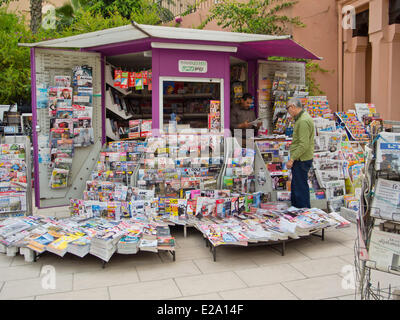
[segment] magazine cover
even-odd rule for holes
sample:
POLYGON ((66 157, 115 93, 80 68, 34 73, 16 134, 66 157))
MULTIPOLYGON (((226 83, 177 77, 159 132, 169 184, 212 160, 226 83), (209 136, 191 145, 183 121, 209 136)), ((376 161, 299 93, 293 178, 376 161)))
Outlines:
POLYGON ((66 188, 68 184, 68 178, 69 170, 55 168, 52 172, 50 182, 50 187, 53 189, 59 189, 66 188))
POLYGON ((152 126, 152 120, 142 120, 140 127, 140 137, 146 137, 151 136, 152 126))
POLYGON ((61 99, 70 100, 72 99, 72 88, 70 87, 58 87, 57 90, 57 98, 61 99))
POLYGON ((40 109, 44 109, 48 107, 48 102, 49 98, 48 93, 48 89, 46 88, 42 88, 38 87, 37 90, 37 108, 40 109))
POLYGON ((376 167, 375 165, 376 170, 384 170, 391 171, 400 172, 400 133, 381 132, 379 137, 377 141, 376 162, 376 167))
POLYGON ((75 104, 79 104, 92 105, 93 92, 93 88, 89 87, 78 87, 73 97, 73 103, 75 104))
POLYGON ((71 85, 71 77, 69 76, 55 76, 54 78, 54 82, 56 87, 70 87, 71 85))
POLYGON ((83 66, 77 66, 73 68, 73 76, 72 83, 73 81, 73 86, 92 87, 93 86, 92 67, 85 65, 83 66))
POLYGON ((73 118, 78 119, 88 119, 86 118, 92 119, 93 113, 93 107, 89 106, 79 105, 74 105, 76 104, 72 105, 73 113, 73 118))
POLYGON ((58 101, 57 103, 56 114, 56 118, 61 119, 72 119, 73 117, 73 108, 69 106, 61 106, 58 101))
POLYGON ((54 124, 54 129, 68 129, 72 134, 74 126, 74 122, 72 118, 70 119, 55 119, 54 124))
POLYGON ((94 144, 94 135, 93 128, 75 128, 74 131, 74 146, 77 147, 86 147, 91 145, 94 144))
POLYGON ((141 120, 130 120, 129 123, 129 131, 128 136, 130 139, 135 138, 141 137, 140 136, 140 126, 141 120))

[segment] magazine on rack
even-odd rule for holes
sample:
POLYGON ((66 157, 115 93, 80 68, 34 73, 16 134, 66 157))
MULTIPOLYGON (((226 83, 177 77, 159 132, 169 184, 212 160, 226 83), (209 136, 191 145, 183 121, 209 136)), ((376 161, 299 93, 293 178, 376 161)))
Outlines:
POLYGON ((343 199, 344 194, 345 196, 345 184, 343 180, 339 180, 337 181, 330 181, 326 182, 326 192, 327 200, 334 200, 338 198, 342 198, 343 199))
POLYGON ((93 128, 75 128, 74 131, 74 146, 77 147, 86 147, 91 145, 94 144, 94 137, 93 128))
POLYGON ((324 136, 328 137, 327 140, 328 145, 327 146, 327 150, 331 152, 335 152, 342 149, 341 148, 342 137, 341 133, 333 132, 320 132, 319 136, 324 136))
POLYGON ((375 191, 375 195, 372 202, 371 215, 377 218, 388 220, 400 221, 400 182, 387 180, 383 179, 378 179, 376 184, 375 191))
POLYGON ((375 170, 385 170, 399 172, 400 170, 400 133, 381 132, 377 141, 376 161, 376 165, 375 170))

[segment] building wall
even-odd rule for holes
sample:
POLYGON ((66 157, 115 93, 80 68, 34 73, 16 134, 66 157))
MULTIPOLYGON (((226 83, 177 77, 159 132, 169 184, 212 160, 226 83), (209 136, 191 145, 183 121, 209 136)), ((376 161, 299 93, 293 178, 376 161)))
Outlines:
MULTIPOLYGON (((30 0, 19 0, 17 1, 11 1, 8 7, 8 11, 11 12, 18 12, 25 16, 28 22, 29 20, 30 22, 30 0)), ((47 4, 51 4, 55 6, 55 7, 59 7, 63 5, 66 2, 68 2, 68 0, 50 0, 46 1, 43 1, 43 7, 47 4)))
POLYGON ((369 25, 368 36, 352 37, 352 31, 339 28, 339 50, 343 52, 343 60, 338 62, 344 76, 339 78, 339 93, 341 106, 345 109, 353 108, 355 102, 370 102, 375 104, 383 119, 400 121, 400 108, 398 107, 400 99, 400 24, 389 25, 388 11, 389 5, 389 0, 338 0, 338 11, 344 5, 352 5, 357 13, 369 9, 369 25))

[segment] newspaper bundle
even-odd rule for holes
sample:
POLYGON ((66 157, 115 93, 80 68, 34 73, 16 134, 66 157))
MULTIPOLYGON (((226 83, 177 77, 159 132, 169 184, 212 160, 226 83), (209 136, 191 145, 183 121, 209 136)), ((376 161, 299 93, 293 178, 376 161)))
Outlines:
POLYGON ((386 170, 398 172, 400 171, 400 133, 381 132, 379 137, 377 141, 376 164, 376 170, 386 170))
POLYGON ((378 179, 375 190, 375 194, 374 198, 372 202, 371 214, 373 217, 380 218, 385 220, 389 220, 400 221, 400 182, 396 181, 391 181, 383 179, 378 179))

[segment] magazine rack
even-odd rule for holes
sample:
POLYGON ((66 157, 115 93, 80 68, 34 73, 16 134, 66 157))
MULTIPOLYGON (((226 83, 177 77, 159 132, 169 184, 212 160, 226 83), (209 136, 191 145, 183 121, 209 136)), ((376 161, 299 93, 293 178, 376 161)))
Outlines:
POLYGON ((10 217, 12 216, 31 215, 32 213, 32 166, 31 149, 31 145, 30 138, 26 136, 2 136, 0 142, 0 143, 5 144, 10 144, 17 143, 25 145, 25 154, 26 176, 26 211, 16 211, 6 212, 0 213, 0 218, 10 217))
POLYGON ((35 48, 34 70, 32 70, 32 79, 35 80, 35 86, 31 86, 33 91, 41 85, 46 84, 53 87, 54 76, 59 75, 67 75, 72 74, 72 68, 76 66, 85 65, 92 67, 93 75, 93 108, 92 123, 94 138, 94 144, 88 147, 79 148, 75 148, 72 168, 69 174, 68 187, 63 189, 50 189, 49 182, 52 170, 46 161, 40 160, 42 154, 44 159, 47 151, 41 145, 40 141, 50 134, 50 119, 48 109, 33 108, 33 142, 37 149, 34 153, 35 163, 35 183, 36 205, 42 207, 47 207, 68 205, 70 198, 80 198, 85 187, 85 184, 96 162, 97 157, 102 147, 102 118, 101 95, 99 94, 102 90, 101 85, 101 63, 100 54, 95 53, 72 51, 65 51, 35 48))
MULTIPOLYGON (((389 170, 376 170, 376 166, 377 142, 380 137, 379 135, 371 135, 371 140, 370 145, 366 151, 370 150, 370 152, 366 152, 366 164, 365 171, 366 177, 363 189, 363 202, 361 207, 361 211, 358 215, 357 220, 357 240, 355 246, 355 252, 356 274, 359 285, 357 289, 359 290, 361 296, 361 300, 385 300, 390 299, 394 296, 392 287, 386 288, 381 288, 379 282, 375 288, 371 281, 371 270, 377 270, 381 272, 386 272, 395 275, 400 275, 400 271, 398 266, 387 265, 387 268, 377 268, 377 262, 370 259, 368 252, 370 248, 372 232, 376 224, 376 220, 381 218, 387 221, 394 221, 380 215, 380 208, 376 208, 372 206, 373 201, 375 194, 375 187, 379 178, 395 181, 400 181, 400 173, 389 170)), ((392 258, 395 259, 395 254, 392 258)))

